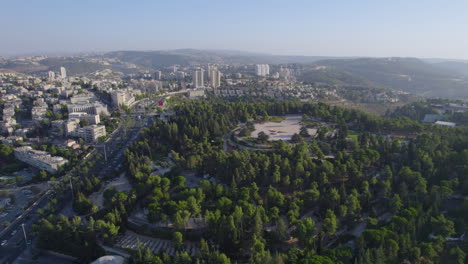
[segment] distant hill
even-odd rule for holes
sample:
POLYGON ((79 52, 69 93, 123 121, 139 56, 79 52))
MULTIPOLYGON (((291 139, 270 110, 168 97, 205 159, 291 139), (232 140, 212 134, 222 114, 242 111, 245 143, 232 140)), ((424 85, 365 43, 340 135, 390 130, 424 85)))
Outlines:
POLYGON ((304 67, 301 73, 298 77, 298 80, 304 81, 321 83, 325 83, 333 85, 348 85, 359 86, 376 87, 380 87, 381 85, 373 82, 363 77, 358 76, 354 74, 341 70, 334 67, 324 66, 311 66, 309 67, 304 67))
POLYGON ((443 62, 440 62, 432 64, 436 67, 446 70, 452 71, 464 76, 468 76, 468 62, 452 61, 447 61, 443 62))
POLYGON ((40 64, 48 67, 48 70, 58 71, 62 66, 66 68, 68 73, 72 75, 75 74, 91 73, 97 71, 106 69, 112 66, 103 65, 98 63, 86 61, 78 57, 51 57, 40 61, 40 64))
POLYGON ((34 63, 25 61, 7 61, 0 65, 0 69, 9 70, 29 74, 35 74, 42 73, 46 72, 50 70, 55 71, 59 71, 60 67, 65 67, 70 75, 77 74, 90 73, 112 67, 111 66, 103 65, 98 63, 90 62, 78 57, 51 57, 39 61, 34 63))
MULTIPOLYGON (((414 58, 358 58, 354 59, 338 59, 318 61, 313 67, 325 67, 329 72, 337 71, 332 75, 343 76, 355 82, 360 80, 362 85, 374 85, 380 87, 389 88, 406 91, 421 96, 455 98, 468 98, 468 80, 460 76, 460 74, 450 69, 439 67, 414 58)), ((302 78, 307 79, 307 74, 302 78)))
POLYGON ((119 51, 106 53, 104 56, 110 58, 116 58, 124 62, 128 62, 150 68, 155 68, 163 66, 167 66, 176 64, 183 65, 190 65, 214 63, 239 64, 249 64, 268 63, 272 64, 291 63, 312 63, 320 60, 331 59, 334 57, 306 56, 289 56, 273 55, 238 51, 222 50, 207 50, 185 49, 178 49, 180 50, 160 51, 119 51))

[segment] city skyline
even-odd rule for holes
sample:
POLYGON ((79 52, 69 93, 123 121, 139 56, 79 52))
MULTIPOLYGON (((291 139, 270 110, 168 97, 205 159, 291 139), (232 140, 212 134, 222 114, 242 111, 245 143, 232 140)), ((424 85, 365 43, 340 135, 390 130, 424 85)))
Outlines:
POLYGON ((210 1, 169 3, 157 1, 141 1, 137 5, 118 1, 101 1, 97 3, 89 1, 72 2, 65 5, 59 1, 32 2, 25 5, 19 1, 7 2, 2 5, 4 12, 0 20, 3 25, 10 25, 1 29, 2 41, 0 45, 0 56, 31 55, 57 55, 124 50, 167 50, 189 48, 207 50, 238 50, 280 55, 380 57, 404 57, 468 59, 467 38, 464 34, 468 19, 462 12, 468 8, 468 3, 461 1, 453 1, 448 5, 439 1, 394 1, 390 3, 378 3, 363 1, 331 3, 312 3, 305 1, 295 1, 287 5, 279 1, 258 1, 216 2, 210 1))

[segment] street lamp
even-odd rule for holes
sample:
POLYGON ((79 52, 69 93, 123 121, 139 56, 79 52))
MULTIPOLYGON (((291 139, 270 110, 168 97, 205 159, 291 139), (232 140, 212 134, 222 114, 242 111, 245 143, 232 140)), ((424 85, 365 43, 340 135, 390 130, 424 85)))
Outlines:
POLYGON ((23 232, 26 245, 26 248, 28 246, 28 242, 26 233, 24 225, 24 223, 21 224, 23 232))

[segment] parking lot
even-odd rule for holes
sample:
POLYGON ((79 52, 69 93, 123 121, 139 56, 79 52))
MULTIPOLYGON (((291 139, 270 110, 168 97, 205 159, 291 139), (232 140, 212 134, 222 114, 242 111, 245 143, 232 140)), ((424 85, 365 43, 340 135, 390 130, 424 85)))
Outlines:
POLYGON ((12 194, 14 198, 11 202, 10 205, 5 207, 4 211, 0 215, 0 231, 2 231, 8 223, 10 223, 20 215, 25 209, 29 207, 30 202, 34 201, 39 194, 48 189, 49 185, 46 183, 41 183, 22 187, 11 188, 7 189, 3 189, 2 191, 7 192, 9 198, 12 194))

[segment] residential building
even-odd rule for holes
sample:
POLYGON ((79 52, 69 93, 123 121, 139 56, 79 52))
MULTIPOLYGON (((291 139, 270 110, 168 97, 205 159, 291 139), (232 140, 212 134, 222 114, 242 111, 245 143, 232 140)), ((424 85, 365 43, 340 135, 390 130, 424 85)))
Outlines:
POLYGON ((221 72, 219 70, 215 69, 213 69, 212 71, 211 69, 210 79, 210 83, 212 88, 216 89, 216 88, 220 87, 221 83, 221 72))
POLYGON ((111 96, 112 102, 114 106, 126 105, 130 105, 131 104, 135 101, 135 97, 128 91, 125 91, 119 90, 117 91, 113 91, 111 92, 111 96))
POLYGON ((154 79, 157 80, 161 80, 162 78, 162 72, 160 71, 156 71, 154 74, 154 79))
POLYGON ((207 70, 207 76, 209 80, 211 80, 212 72, 212 71, 217 69, 216 68, 214 65, 208 65, 207 70))
POLYGON ((67 163, 68 161, 62 157, 52 156, 46 152, 32 149, 32 147, 28 146, 22 146, 24 147, 19 147, 14 150, 14 154, 17 159, 39 169, 44 170, 51 173, 56 173, 58 169, 67 163))
POLYGON ((195 89, 193 90, 189 90, 187 93, 187 97, 191 99, 202 97, 205 95, 205 90, 203 89, 195 89))
POLYGON ((106 136, 106 133, 105 126, 101 125, 93 125, 84 127, 85 129, 86 137, 85 135, 85 140, 88 142, 95 142, 101 137, 106 136))
POLYGON ((88 120, 90 124, 99 124, 100 122, 100 116, 95 114, 89 114, 85 112, 75 112, 69 114, 69 119, 75 119, 84 120, 88 120))
POLYGON ((99 102, 89 103, 84 102, 80 102, 76 104, 68 104, 67 106, 69 115, 70 113, 81 112, 85 112, 89 114, 105 115, 109 115, 108 111, 107 106, 99 102))
POLYGON ((100 137, 106 136, 106 133, 105 126, 101 125, 93 125, 89 126, 86 126, 82 128, 78 128, 68 134, 70 136, 82 138, 86 141, 84 142, 92 143, 96 142, 100 137))
POLYGON ((269 75, 270 68, 268 64, 257 64, 255 67, 256 75, 259 76, 265 76, 269 75))
POLYGON ((39 105, 34 106, 31 110, 32 120, 35 122, 39 122, 46 118, 46 114, 48 110, 47 104, 44 103, 39 105))
POLYGON ((5 133, 9 134, 13 133, 14 129, 16 125, 16 120, 13 118, 6 121, 0 121, 0 133, 5 133))
POLYGON ((62 79, 66 79, 67 77, 67 75, 65 67, 60 67, 60 71, 61 77, 62 79))
POLYGON ((89 93, 83 93, 81 94, 77 94, 71 97, 70 98, 70 102, 73 104, 80 103, 86 103, 94 101, 96 101, 96 97, 93 94, 89 93))
POLYGON ((195 88, 203 88, 204 86, 204 70, 200 68, 198 68, 198 69, 194 71, 192 76, 193 86, 195 88))
POLYGON ((436 121, 435 124, 439 126, 445 127, 449 127, 452 128, 456 127, 456 123, 450 122, 440 121, 436 121))
POLYGON ((48 74, 48 78, 50 81, 54 81, 55 79, 55 72, 51 71, 49 71, 48 74))
POLYGON ((79 121, 81 120, 77 119, 70 119, 66 121, 64 125, 64 131, 66 136, 72 136, 75 131, 80 128, 79 121))

